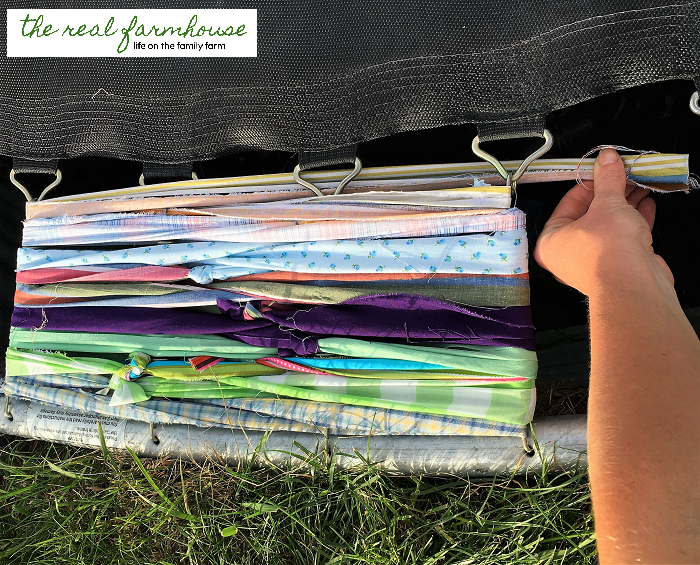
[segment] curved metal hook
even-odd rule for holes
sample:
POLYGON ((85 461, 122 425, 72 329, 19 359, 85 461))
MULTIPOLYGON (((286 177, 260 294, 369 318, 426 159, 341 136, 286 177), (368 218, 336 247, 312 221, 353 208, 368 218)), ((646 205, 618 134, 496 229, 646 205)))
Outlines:
POLYGON ((10 397, 6 393, 5 398, 4 414, 7 419, 11 421, 13 420, 13 416, 10 410, 10 397))
POLYGON ((700 115, 700 95, 697 91, 692 94, 690 99, 690 103, 689 103, 691 111, 698 115, 700 115))
POLYGON ((155 426, 153 422, 151 422, 149 428, 151 441, 156 445, 157 445, 161 442, 160 441, 155 432, 155 426))
MULTIPOLYGON (((338 185, 335 190, 334 195, 339 195, 348 183, 360 173, 362 169, 362 163, 359 158, 355 157, 354 168, 338 185)), ((303 179, 300 175, 300 165, 297 165, 293 172, 293 176, 296 182, 315 193, 318 196, 323 197, 324 195, 320 189, 319 189, 312 183, 303 179)))
MULTIPOLYGON (((16 179, 16 173, 14 169, 11 169, 9 177, 12 184, 18 188, 24 195, 28 202, 35 201, 26 187, 16 179)), ((36 201, 40 201, 56 186, 62 182, 62 174, 60 169, 56 169, 55 176, 56 176, 55 180, 44 189, 36 201)))
MULTIPOLYGON (((510 180, 514 183, 519 179, 532 162, 548 151, 553 146, 553 137, 550 130, 544 129, 542 136, 545 139, 543 145, 524 160, 515 172, 510 173, 510 180)), ((494 157, 480 148, 480 140, 477 134, 472 143, 472 151, 478 156, 494 166, 502 178, 508 179, 509 173, 505 169, 499 160, 494 157)))

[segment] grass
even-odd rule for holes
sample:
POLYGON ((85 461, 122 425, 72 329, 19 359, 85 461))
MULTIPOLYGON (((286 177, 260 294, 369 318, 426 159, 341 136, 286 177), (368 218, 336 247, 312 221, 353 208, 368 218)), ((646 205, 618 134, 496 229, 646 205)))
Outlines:
POLYGON ((332 464, 312 460, 312 473, 250 466, 232 467, 213 460, 204 464, 167 460, 140 460, 133 454, 118 455, 38 441, 4 438, 0 440, 0 562, 31 564, 93 563, 108 564, 338 564, 515 564, 594 563, 595 547, 586 474, 468 481, 460 478, 392 477, 369 464, 351 471, 334 469, 332 464))

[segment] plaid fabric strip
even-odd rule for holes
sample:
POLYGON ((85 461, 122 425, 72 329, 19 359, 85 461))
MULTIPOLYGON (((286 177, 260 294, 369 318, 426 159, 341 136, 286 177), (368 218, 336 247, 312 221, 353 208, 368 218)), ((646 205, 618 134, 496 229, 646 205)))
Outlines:
POLYGON ((36 401, 68 408, 133 420, 163 424, 183 424, 187 425, 227 427, 232 426, 250 430, 271 430, 309 432, 309 426, 301 423, 240 410, 231 415, 226 408, 194 403, 181 403, 169 401, 148 400, 137 404, 110 406, 108 397, 72 388, 60 388, 53 386, 43 386, 26 379, 15 378, 6 380, 1 387, 3 392, 13 397, 36 401))
MULTIPOLYGON (((336 427, 355 431, 360 434, 395 435, 479 435, 502 436, 525 436, 526 427, 478 418, 468 418, 415 413, 390 409, 379 409, 367 407, 277 398, 279 399, 236 399, 226 400, 226 405, 265 414, 282 416, 304 422, 313 421, 320 427, 336 427)), ((202 401, 219 404, 225 401, 217 400, 202 401)))

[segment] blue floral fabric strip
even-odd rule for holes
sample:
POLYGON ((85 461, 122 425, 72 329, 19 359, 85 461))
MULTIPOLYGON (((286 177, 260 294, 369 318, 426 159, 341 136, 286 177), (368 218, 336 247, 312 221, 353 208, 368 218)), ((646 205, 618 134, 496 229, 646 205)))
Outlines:
POLYGON ((330 273, 415 273, 492 274, 509 275, 527 272, 527 250, 525 229, 492 233, 443 237, 411 238, 368 240, 336 240, 319 245, 315 242, 286 244, 258 245, 216 242, 197 242, 157 245, 111 251, 21 248, 18 252, 18 271, 46 267, 73 267, 83 265, 119 264, 160 265, 191 265, 190 279, 203 284, 242 275, 271 271, 330 273))

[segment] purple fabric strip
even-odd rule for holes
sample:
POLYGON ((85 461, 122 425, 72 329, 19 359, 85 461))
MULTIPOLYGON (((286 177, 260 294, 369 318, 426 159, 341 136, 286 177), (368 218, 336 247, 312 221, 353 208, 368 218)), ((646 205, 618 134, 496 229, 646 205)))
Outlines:
POLYGON ((16 308, 12 317, 12 326, 32 329, 40 327, 47 330, 151 334, 218 334, 250 344, 283 349, 298 355, 311 354, 318 352, 317 339, 329 336, 342 336, 402 343, 428 344, 438 342, 460 344, 499 345, 518 347, 534 350, 534 332, 529 307, 521 306, 498 308, 464 308, 445 302, 420 296, 397 294, 358 297, 337 305, 285 309, 262 307, 259 302, 251 303, 264 318, 258 319, 244 319, 243 308, 233 301, 217 301, 224 316, 179 309, 149 309, 121 307, 59 307, 43 310, 39 308, 16 308))

